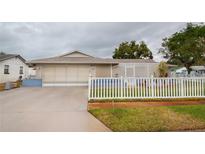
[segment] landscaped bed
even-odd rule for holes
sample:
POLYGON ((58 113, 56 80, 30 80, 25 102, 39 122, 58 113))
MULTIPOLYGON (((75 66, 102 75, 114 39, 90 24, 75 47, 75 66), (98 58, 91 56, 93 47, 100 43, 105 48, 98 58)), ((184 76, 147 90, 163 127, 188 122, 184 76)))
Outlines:
POLYGON ((149 107, 127 108, 120 108, 98 109, 92 109, 88 111, 113 131, 183 131, 201 129, 205 129, 205 105, 182 105, 180 106, 167 106, 149 107))
POLYGON ((90 100, 88 103, 88 108, 89 110, 96 109, 101 109, 117 108, 132 108, 141 107, 158 106, 165 106, 182 105, 194 105, 205 104, 205 98, 178 98, 172 99, 168 98, 164 99, 159 99, 155 98, 153 99, 127 99, 119 100, 121 99, 107 100, 90 100))

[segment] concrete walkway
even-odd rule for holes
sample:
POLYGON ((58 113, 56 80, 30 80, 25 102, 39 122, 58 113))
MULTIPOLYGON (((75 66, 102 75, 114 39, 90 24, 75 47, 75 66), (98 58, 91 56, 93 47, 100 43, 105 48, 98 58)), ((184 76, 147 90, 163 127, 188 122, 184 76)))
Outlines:
POLYGON ((0 92, 0 131, 12 131, 17 132, 22 131, 26 132, 27 131, 87 131, 111 131, 89 113, 87 111, 87 87, 49 87, 47 88, 20 88, 7 91, 0 92))

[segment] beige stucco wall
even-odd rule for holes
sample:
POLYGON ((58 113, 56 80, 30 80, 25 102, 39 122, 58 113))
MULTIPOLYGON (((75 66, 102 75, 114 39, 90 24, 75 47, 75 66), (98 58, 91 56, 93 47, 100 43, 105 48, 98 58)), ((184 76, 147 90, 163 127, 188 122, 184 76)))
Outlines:
POLYGON ((15 81, 19 79, 19 76, 22 76, 24 78, 28 77, 28 66, 18 58, 14 58, 16 57, 0 62, 0 83, 5 82, 11 81, 15 81), (9 65, 9 74, 4 74, 4 65, 9 65), (20 66, 23 66, 23 74, 19 74, 20 66))

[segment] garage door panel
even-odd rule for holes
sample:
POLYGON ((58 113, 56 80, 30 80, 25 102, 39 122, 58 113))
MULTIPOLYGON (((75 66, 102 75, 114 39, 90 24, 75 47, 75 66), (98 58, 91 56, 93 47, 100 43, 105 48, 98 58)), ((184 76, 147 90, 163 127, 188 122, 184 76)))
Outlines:
POLYGON ((67 82, 76 82, 79 80, 77 79, 78 73, 77 66, 75 65, 69 65, 71 66, 67 66, 67 79, 66 77, 67 82))
POLYGON ((67 83, 65 84, 72 83, 72 84, 79 83, 87 83, 90 71, 90 66, 88 65, 57 65, 53 66, 45 66, 44 69, 43 82, 56 83, 67 83))
POLYGON ((55 81, 58 82, 65 82, 66 80, 66 74, 67 76, 66 71, 67 71, 65 66, 59 66, 61 67, 57 66, 59 67, 55 67, 55 81))
POLYGON ((88 66, 79 66, 78 69, 78 81, 81 82, 87 82, 88 80, 90 67, 88 66))
POLYGON ((43 81, 46 82, 54 82, 55 80, 55 69, 54 71, 53 67, 47 67, 49 66, 43 68, 44 71, 42 72, 44 72, 43 77, 43 81))

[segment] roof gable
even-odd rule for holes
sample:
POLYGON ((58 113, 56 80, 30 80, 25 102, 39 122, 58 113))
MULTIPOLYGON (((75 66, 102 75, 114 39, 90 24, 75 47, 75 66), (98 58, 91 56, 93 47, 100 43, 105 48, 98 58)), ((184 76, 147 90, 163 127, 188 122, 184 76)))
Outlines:
POLYGON ((70 52, 62 55, 59 57, 93 57, 91 56, 86 54, 78 51, 72 51, 74 52, 70 52))
POLYGON ((6 60, 11 59, 16 57, 17 58, 18 58, 25 63, 25 59, 20 56, 21 55, 13 54, 3 54, 5 55, 0 55, 0 62, 6 60))

